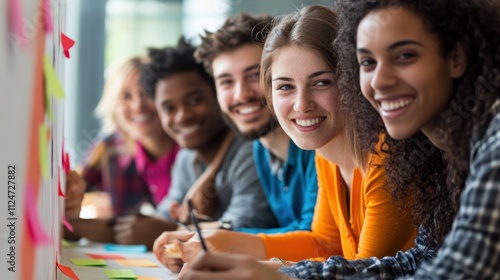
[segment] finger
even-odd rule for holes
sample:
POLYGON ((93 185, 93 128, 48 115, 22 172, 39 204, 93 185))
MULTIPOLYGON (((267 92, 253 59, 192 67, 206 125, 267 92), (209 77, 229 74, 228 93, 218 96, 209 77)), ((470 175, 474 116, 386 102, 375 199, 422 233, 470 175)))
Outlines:
MULTIPOLYGON (((166 255, 167 256, 173 258, 181 258, 181 250, 177 244, 175 243, 171 243, 169 244, 164 245, 164 252, 166 255)), ((175 242, 175 240, 173 241, 175 242)))
POLYGON ((201 251, 195 258, 191 265, 192 270, 212 270, 210 269, 219 270, 230 270, 237 266, 240 266, 244 262, 249 260, 249 257, 241 255, 213 252, 207 252, 201 251))

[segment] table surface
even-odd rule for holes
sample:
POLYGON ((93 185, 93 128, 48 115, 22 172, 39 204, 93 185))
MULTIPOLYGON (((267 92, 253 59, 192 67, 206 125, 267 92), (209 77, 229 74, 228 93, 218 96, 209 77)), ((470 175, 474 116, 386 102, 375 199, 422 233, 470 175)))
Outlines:
MULTIPOLYGON (((104 269, 132 269, 136 276, 153 277, 157 277, 162 280, 176 279, 177 274, 173 273, 158 262, 151 251, 144 253, 114 252, 106 251, 104 248, 104 244, 89 242, 85 240, 82 240, 77 243, 71 243, 72 247, 63 247, 60 262, 63 265, 71 267, 77 276, 82 280, 104 280, 108 279, 104 272, 104 269), (99 254, 117 254, 129 259, 148 259, 158 264, 158 267, 129 267, 123 266, 116 262, 116 260, 106 259, 106 266, 97 267, 87 266, 77 266, 71 262, 71 258, 84 259, 90 259, 90 257, 86 255, 86 253, 99 254)), ((72 279, 65 275, 58 269, 57 272, 57 280, 65 280, 72 279)))

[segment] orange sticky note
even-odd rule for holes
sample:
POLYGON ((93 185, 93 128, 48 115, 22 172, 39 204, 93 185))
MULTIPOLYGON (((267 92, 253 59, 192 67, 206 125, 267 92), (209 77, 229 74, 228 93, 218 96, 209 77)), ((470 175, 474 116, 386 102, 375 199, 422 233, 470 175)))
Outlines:
POLYGON ((86 255, 92 258, 97 259, 126 259, 126 258, 120 255, 116 254, 98 254, 86 253, 86 255))
POLYGON ((123 259, 121 260, 116 260, 116 262, 124 266, 147 267, 158 267, 158 264, 155 263, 150 260, 146 259, 123 259))
POLYGON ((51 239, 42 226, 39 219, 38 214, 38 202, 33 192, 33 187, 29 182, 25 188, 25 202, 24 209, 27 216, 28 230, 30 236, 33 241, 35 245, 43 245, 51 243, 51 239))
POLYGON ((74 280, 79 280, 78 276, 75 274, 71 267, 65 266, 61 264, 58 262, 56 262, 57 267, 62 271, 65 275, 74 280))

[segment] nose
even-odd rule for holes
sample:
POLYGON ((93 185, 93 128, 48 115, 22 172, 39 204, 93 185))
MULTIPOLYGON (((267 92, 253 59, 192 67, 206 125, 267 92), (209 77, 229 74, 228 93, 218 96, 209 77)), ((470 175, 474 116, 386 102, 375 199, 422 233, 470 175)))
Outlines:
POLYGON ((315 106, 314 102, 311 97, 311 93, 309 90, 305 89, 297 89, 296 96, 293 107, 294 110, 298 112, 303 113, 313 110, 315 106))
POLYGON ((397 79, 393 69, 390 65, 387 65, 383 63, 379 63, 377 66, 370 82, 371 87, 376 90, 383 90, 389 88, 397 84, 397 79))
POLYGON ((176 124, 181 124, 189 122, 193 115, 192 111, 188 108, 184 107, 182 107, 178 109, 175 115, 174 120, 176 124))
POLYGON ((237 82, 235 86, 234 99, 239 101, 242 102, 250 100, 256 95, 255 91, 252 88, 246 81, 239 81, 241 82, 237 82))
POLYGON ((140 92, 142 93, 134 94, 132 97, 130 104, 132 108, 137 110, 143 108, 148 100, 147 96, 144 93, 140 92))

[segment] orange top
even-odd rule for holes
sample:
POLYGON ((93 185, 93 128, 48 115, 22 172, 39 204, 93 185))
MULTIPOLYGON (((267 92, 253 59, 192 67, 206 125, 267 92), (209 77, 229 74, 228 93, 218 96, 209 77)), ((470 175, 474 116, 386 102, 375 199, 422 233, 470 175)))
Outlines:
POLYGON ((395 254, 398 250, 405 250, 413 247, 416 234, 416 229, 409 215, 401 213, 397 203, 393 203, 389 191, 384 187, 385 177, 383 161, 379 156, 371 155, 369 159, 369 167, 364 179, 360 170, 356 169, 352 179, 352 189, 349 197, 347 193, 347 188, 344 184, 338 167, 316 153, 316 165, 318 177, 318 196, 311 231, 298 231, 272 235, 258 234, 264 241, 267 252, 267 258, 278 257, 293 261, 297 261, 310 258, 321 260, 333 255, 341 255, 348 259, 354 259, 370 257, 382 257, 395 254), (350 204, 346 202, 350 197, 350 204))

